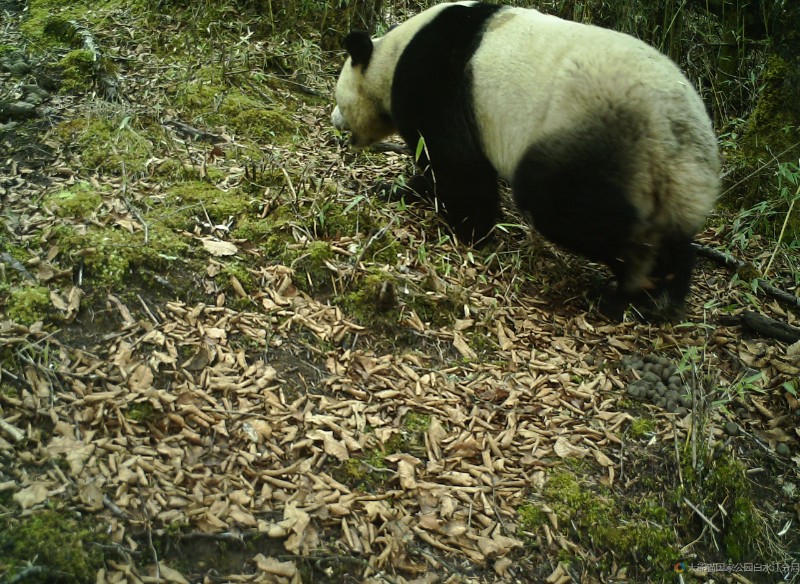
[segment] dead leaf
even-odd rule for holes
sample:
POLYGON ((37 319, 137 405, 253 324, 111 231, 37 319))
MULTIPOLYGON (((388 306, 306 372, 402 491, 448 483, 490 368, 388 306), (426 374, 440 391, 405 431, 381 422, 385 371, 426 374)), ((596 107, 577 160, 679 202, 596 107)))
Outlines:
POLYGON ((398 463, 398 474, 401 487, 407 490, 413 489, 417 487, 417 483, 415 477, 415 473, 414 466, 405 460, 400 460, 398 463))
POLYGON ((510 569, 514 563, 511 559, 506 557, 502 557, 495 562, 493 567, 497 575, 503 578, 510 576, 510 569))
POLYGON ((454 331, 453 345, 456 349, 464 358, 469 360, 473 360, 477 359, 476 353, 472 350, 464 339, 458 331, 454 331))
POLYGON ((513 549, 517 547, 522 547, 522 542, 496 533, 493 537, 479 537, 477 540, 478 548, 485 557, 492 558, 506 555, 513 549))
POLYGON ((296 565, 291 561, 283 562, 271 557, 265 557, 263 554, 259 553, 252 559, 258 569, 269 574, 280 576, 288 578, 293 578, 297 573, 296 565))
POLYGON ((103 507, 103 491, 94 483, 88 483, 79 486, 78 491, 78 495, 80 500, 89 511, 100 511, 103 507))
POLYGON ((149 365, 142 363, 135 368, 128 380, 128 385, 132 390, 141 392, 152 387, 154 378, 154 374, 149 365))
POLYGON ((556 441, 553 447, 554 452, 561 458, 575 457, 576 458, 582 458, 588 454, 586 450, 575 446, 569 442, 566 438, 559 436, 556 441))
POLYGON ((48 488, 46 483, 40 482, 36 482, 12 495, 12 498, 18 505, 24 509, 28 509, 45 501, 48 496, 48 488))
POLYGON ((202 241, 203 247, 212 255, 216 257, 222 257, 235 255, 238 251, 237 247, 234 243, 223 241, 207 238, 203 238, 202 241))
POLYGON ((183 363, 182 367, 190 371, 200 371, 209 365, 211 359, 209 351, 207 347, 203 345, 201 345, 190 359, 183 363))
POLYGON ((159 561, 158 565, 159 569, 159 575, 161 579, 174 584, 189 584, 189 581, 178 571, 166 565, 163 561, 159 561))
POLYGON ((613 461, 609 458, 601 451, 597 449, 593 449, 592 452, 596 460, 601 466, 608 467, 614 466, 613 461))

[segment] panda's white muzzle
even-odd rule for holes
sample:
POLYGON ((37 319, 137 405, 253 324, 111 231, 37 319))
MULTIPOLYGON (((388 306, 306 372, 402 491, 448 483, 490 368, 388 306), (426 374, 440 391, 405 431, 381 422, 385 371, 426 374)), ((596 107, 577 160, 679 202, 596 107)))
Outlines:
POLYGON ((335 128, 341 131, 347 131, 351 129, 346 119, 341 112, 338 106, 336 106, 331 116, 332 123, 335 128))

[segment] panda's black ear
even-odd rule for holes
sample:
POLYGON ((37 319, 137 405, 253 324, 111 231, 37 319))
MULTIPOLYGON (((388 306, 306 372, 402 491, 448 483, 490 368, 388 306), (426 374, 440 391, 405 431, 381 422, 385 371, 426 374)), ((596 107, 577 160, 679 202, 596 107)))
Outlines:
POLYGON ((373 43, 368 33, 361 31, 357 31, 349 33, 344 41, 344 46, 351 58, 353 66, 363 65, 365 69, 370 61, 373 50, 373 43))

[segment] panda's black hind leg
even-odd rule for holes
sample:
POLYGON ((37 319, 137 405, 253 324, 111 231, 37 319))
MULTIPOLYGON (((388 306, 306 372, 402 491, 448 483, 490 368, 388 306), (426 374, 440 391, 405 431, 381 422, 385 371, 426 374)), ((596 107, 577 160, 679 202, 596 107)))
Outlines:
POLYGON ((600 312, 615 320, 621 320, 627 307, 632 307, 634 316, 650 322, 675 322, 685 317, 685 300, 689 293, 692 273, 696 257, 696 253, 690 237, 682 236, 667 236, 661 242, 658 253, 648 275, 650 285, 649 289, 624 291, 631 275, 628 271, 628 266, 621 262, 609 262, 609 266, 614 274, 617 284, 617 288, 605 295, 600 304, 600 312))
POLYGON ((696 260, 696 251, 691 237, 683 235, 671 235, 663 239, 650 276, 655 287, 653 294, 656 304, 657 311, 667 320, 676 320, 683 317, 685 310, 685 302, 690 290, 691 279, 696 260))

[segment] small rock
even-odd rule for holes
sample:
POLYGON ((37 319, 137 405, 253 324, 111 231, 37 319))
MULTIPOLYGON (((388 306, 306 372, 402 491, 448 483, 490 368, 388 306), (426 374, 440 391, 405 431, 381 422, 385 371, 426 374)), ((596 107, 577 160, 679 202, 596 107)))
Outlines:
POLYGON ((26 94, 33 94, 43 100, 49 97, 50 93, 46 90, 34 84, 26 84, 21 87, 21 90, 26 94))
POLYGON ((791 454, 791 450, 787 444, 783 443, 779 443, 776 447, 776 453, 782 456, 790 456, 791 454))
POLYGON ((666 402, 667 400, 663 397, 658 397, 655 401, 655 405, 659 407, 663 408, 666 406, 666 402))
POLYGON ((677 407, 676 402, 673 400, 667 399, 666 405, 666 409, 669 413, 673 413, 676 411, 677 407))
POLYGON ((661 378, 663 370, 663 366, 661 364, 655 363, 657 364, 653 364, 650 371, 661 378))
POLYGON ((669 400, 675 401, 676 402, 678 401, 680 397, 678 392, 673 390, 669 390, 665 393, 665 397, 669 400))
POLYGON ((676 375, 672 375, 667 379, 667 383, 672 385, 676 385, 678 386, 682 385, 682 380, 680 376, 676 375))
POLYGON ((34 117, 36 116, 35 105, 24 101, 18 101, 14 102, 0 102, 0 117, 11 119, 22 119, 34 117))
POLYGON ((687 395, 685 396, 680 397, 680 405, 686 408, 691 408, 692 404, 692 397, 687 395))
POLYGON ((584 357, 584 363, 588 366, 593 366, 595 362, 594 358, 591 356, 588 356, 584 357))
POLYGON ((33 93, 26 93, 20 101, 26 103, 36 106, 41 105, 43 100, 37 94, 33 93))
POLYGON ((675 374, 677 370, 674 366, 670 365, 671 366, 664 367, 662 373, 662 378, 666 382, 670 382, 671 379, 676 376, 675 374))
POLYGON ((688 412, 687 408, 683 407, 684 406, 681 406, 677 407, 674 413, 675 413, 680 416, 685 416, 688 412))
POLYGON ((626 388, 626 392, 629 396, 638 398, 639 396, 640 398, 640 388, 634 385, 630 385, 626 388))
POLYGON ((730 436, 736 436, 739 432, 738 426, 735 422, 731 421, 727 421, 724 426, 724 432, 730 436))

